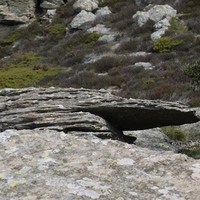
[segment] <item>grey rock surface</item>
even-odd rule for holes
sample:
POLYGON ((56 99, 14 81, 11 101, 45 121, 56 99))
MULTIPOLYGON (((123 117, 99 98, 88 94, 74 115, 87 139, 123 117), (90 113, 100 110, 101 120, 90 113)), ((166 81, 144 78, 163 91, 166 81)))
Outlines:
POLYGON ((184 200, 188 199, 195 200, 199 199, 200 193, 199 187, 200 183, 200 160, 195 160, 184 155, 171 152, 162 152, 150 150, 114 140, 104 140, 93 137, 82 137, 51 130, 7 130, 0 133, 0 199, 5 200, 16 199, 14 200, 29 199, 33 200, 40 199, 47 199, 49 200, 62 199, 72 200, 89 199, 124 199, 129 200, 136 199, 141 200, 158 199, 167 200, 171 199, 184 200))
POLYGON ((112 13, 108 7, 109 6, 104 6, 106 7, 99 8, 95 13, 95 14, 98 19, 108 15, 112 13))
POLYGON ((132 17, 135 23, 140 27, 141 27, 150 20, 154 22, 154 30, 156 30, 152 33, 151 38, 153 41, 160 38, 163 35, 170 25, 169 21, 171 18, 176 16, 177 12, 175 9, 170 6, 166 4, 167 5, 155 5, 148 10, 146 11, 137 11, 132 17))
POLYGON ((9 25, 13 25, 27 23, 31 21, 35 16, 35 5, 34 0, 15 1, 7 0, 9 1, 1 1, 0 4, 0 24, 9 25))
POLYGON ((167 135, 164 134, 160 128, 153 128, 155 129, 150 129, 134 131, 125 131, 124 134, 126 135, 133 136, 137 138, 135 142, 134 143, 135 145, 146 148, 159 151, 168 151, 179 152, 182 150, 180 146, 173 144, 172 142, 167 135))
POLYGON ((35 16, 39 7, 42 9, 57 9, 60 5, 64 4, 63 0, 47 0, 43 1, 29 0, 1 0, 0 3, 0 24, 9 25, 27 24, 31 22, 35 19, 35 16))
MULTIPOLYGON (((187 123, 193 123, 199 121, 199 118, 195 115, 195 111, 189 109, 186 105, 174 102, 168 102, 157 100, 149 101, 151 100, 131 99, 127 99, 113 95, 109 91, 103 90, 93 90, 81 88, 82 89, 68 88, 56 88, 53 87, 49 88, 35 88, 13 89, 4 89, 0 90, 0 96, 1 124, 2 130, 12 127, 15 120, 14 115, 17 115, 18 121, 15 122, 16 125, 20 125, 26 127, 27 124, 32 125, 37 121, 41 123, 40 128, 42 125, 42 120, 47 121, 47 124, 51 122, 50 118, 58 120, 64 116, 66 117, 68 113, 73 114, 82 112, 89 113, 99 116, 105 119, 113 125, 121 130, 131 130, 144 129, 168 125, 179 125, 187 123), (58 113, 57 118, 55 115, 58 113)), ((64 122, 56 122, 57 125, 61 124, 62 127, 64 122)))
POLYGON ((96 10, 98 7, 98 0, 77 0, 73 5, 74 10, 79 11, 83 10, 91 12, 92 11, 96 10))
POLYGON ((72 29, 85 29, 90 27, 92 23, 96 18, 96 17, 92 12, 88 12, 84 10, 81 11, 81 12, 77 14, 71 22, 70 25, 72 29))
MULTIPOLYGON (((136 135, 123 135, 122 130, 142 128, 164 124, 194 122, 199 120, 193 111, 181 104, 169 102, 128 99, 115 96, 105 90, 97 90, 65 88, 42 88, 6 89, 0 90, 0 199, 6 200, 37 199, 74 199, 137 199, 141 200, 150 199, 176 199, 180 200, 189 199, 197 199, 200 195, 200 161, 193 159, 181 154, 175 154, 173 148, 164 149, 169 151, 161 151, 157 147, 152 150, 136 146, 133 142, 138 136, 138 145, 143 141, 140 136, 142 133, 138 131, 136 135)), ((148 130, 150 142, 154 143, 161 136, 148 130)))
POLYGON ((112 95, 111 93, 105 90, 94 90, 84 89, 64 88, 35 88, 13 89, 6 89, 0 90, 0 131, 3 131, 7 129, 16 129, 20 130, 25 129, 48 129, 62 131, 66 132, 70 131, 101 132, 107 134, 106 132, 113 132, 113 139, 118 139, 132 144, 136 137, 131 137, 123 135, 123 130, 134 130, 151 128, 168 125, 179 125, 187 123, 191 123, 199 121, 199 119, 194 112, 182 104, 170 102, 142 100, 138 99, 126 99, 112 95))

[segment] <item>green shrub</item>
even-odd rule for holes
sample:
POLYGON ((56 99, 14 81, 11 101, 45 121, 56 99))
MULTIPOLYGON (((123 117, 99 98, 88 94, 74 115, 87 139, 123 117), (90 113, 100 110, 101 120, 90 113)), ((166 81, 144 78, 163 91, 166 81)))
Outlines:
POLYGON ((166 127, 162 127, 162 129, 163 133, 167 135, 171 140, 176 141, 182 141, 186 140, 187 133, 177 129, 177 128, 172 126, 168 126, 166 127))
POLYGON ((181 21, 174 17, 172 17, 169 22, 170 22, 170 24, 169 28, 167 32, 171 32, 186 31, 187 30, 187 26, 181 21))
POLYGON ((24 54, 20 54, 18 53, 14 54, 11 56, 9 61, 8 64, 9 65, 8 68, 11 66, 16 65, 19 67, 27 67, 32 66, 36 63, 40 61, 41 61, 41 57, 37 56, 35 52, 29 51, 31 52, 28 52, 24 54))
POLYGON ((100 37, 103 35, 96 32, 91 32, 93 33, 85 34, 84 44, 88 45, 89 44, 94 44, 99 38, 100 37))
POLYGON ((168 37, 162 37, 153 42, 153 50, 159 52, 168 52, 170 51, 175 47, 182 43, 182 40, 177 39, 168 37))
POLYGON ((200 107, 200 97, 195 97, 191 99, 190 99, 188 103, 191 107, 200 107))
POLYGON ((62 37, 63 35, 64 37, 65 29, 66 29, 65 24, 61 23, 57 24, 55 24, 48 27, 46 29, 47 32, 55 36, 56 39, 61 39, 62 37))
POLYGON ((188 76, 191 80, 192 85, 198 85, 200 82, 200 60, 197 60, 186 64, 182 67, 184 74, 188 76))
POLYGON ((25 29, 21 28, 18 28, 20 29, 15 29, 17 30, 12 31, 7 35, 6 36, 1 38, 0 41, 0 45, 2 46, 6 46, 11 44, 19 39, 24 37, 23 30, 25 29))
POLYGON ((36 69, 28 67, 25 67, 14 65, 13 66, 8 68, 9 69, 1 69, 0 72, 0 88, 7 88, 5 87, 12 88, 19 88, 33 86, 37 86, 38 83, 46 76, 54 76, 59 72, 59 68, 55 67, 51 67, 47 68, 36 69))
POLYGON ((186 155, 195 159, 200 159, 200 146, 199 145, 197 146, 193 147, 192 151, 191 149, 185 149, 181 151, 182 154, 186 154, 186 155), (196 149, 194 148, 196 147, 196 149))
POLYGON ((10 61, 0 68, 0 88, 10 87, 13 88, 18 88, 31 86, 35 86, 46 76, 54 76, 61 70, 57 67, 49 67, 41 63, 41 57, 37 56, 34 52, 29 52, 25 54, 14 54, 11 56, 10 61))

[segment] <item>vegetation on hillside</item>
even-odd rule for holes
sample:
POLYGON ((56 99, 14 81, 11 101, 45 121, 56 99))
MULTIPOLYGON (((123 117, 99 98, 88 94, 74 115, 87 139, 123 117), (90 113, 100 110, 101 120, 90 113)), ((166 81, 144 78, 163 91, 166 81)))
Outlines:
POLYGON ((200 36, 200 5, 198 1, 194 0, 184 0, 180 3, 174 5, 174 1, 168 0, 159 0, 157 4, 167 4, 171 5, 178 10, 179 16, 170 21, 171 25, 169 29, 162 38, 154 42, 151 41, 150 36, 152 32, 153 23, 150 21, 139 29, 133 22, 132 16, 136 11, 142 9, 135 5, 133 0, 105 0, 100 2, 100 6, 108 6, 113 13, 95 21, 92 26, 99 24, 103 24, 114 31, 118 32, 114 42, 110 43, 103 42, 98 40, 102 35, 95 32, 90 34, 85 30, 71 30, 66 33, 66 28, 68 28, 71 21, 76 14, 72 7, 74 1, 70 1, 63 5, 57 10, 57 14, 53 19, 51 23, 41 22, 40 17, 27 27, 18 29, 5 36, 0 38, 0 75, 0 87, 50 86, 51 85, 65 87, 110 88, 116 89, 115 94, 127 97, 150 99, 159 99, 175 101, 179 100, 195 106, 200 106, 199 70, 200 36), (154 70, 145 70, 141 67, 133 67, 136 62, 150 62, 154 66, 154 70), (88 55, 93 55, 98 56, 106 53, 106 57, 100 57, 97 61, 89 63, 85 62, 88 55), (144 51, 150 54, 146 56, 132 56, 129 54, 144 51), (118 48, 111 48, 117 44, 118 48))

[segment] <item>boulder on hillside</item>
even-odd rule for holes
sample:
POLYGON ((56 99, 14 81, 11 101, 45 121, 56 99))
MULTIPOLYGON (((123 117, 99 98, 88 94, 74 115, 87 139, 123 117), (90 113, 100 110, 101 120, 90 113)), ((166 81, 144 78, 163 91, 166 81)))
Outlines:
POLYGON ((155 5, 147 11, 143 12, 144 11, 137 11, 132 17, 135 23, 140 27, 141 27, 149 20, 153 21, 155 23, 154 28, 155 31, 152 33, 151 38, 153 41, 160 38, 163 35, 170 25, 169 21, 171 18, 176 16, 177 12, 177 11, 170 6, 168 5, 155 5))
POLYGON ((108 15, 112 13, 108 7, 108 6, 104 7, 103 7, 99 9, 95 12, 95 14, 98 19, 108 15))
POLYGON ((9 3, 11 4, 3 5, 0 2, 0 24, 9 25, 14 25, 27 23, 31 21, 35 16, 35 6, 34 2, 26 2, 22 3, 13 1, 9 3))
POLYGON ((73 9, 76 11, 80 12, 82 10, 88 11, 90 12, 96 10, 98 7, 98 0, 77 0, 73 5, 73 9))
POLYGON ((92 12, 88 12, 84 10, 81 11, 81 12, 77 14, 71 22, 70 25, 72 29, 86 29, 90 27, 92 23, 96 18, 96 17, 92 12))

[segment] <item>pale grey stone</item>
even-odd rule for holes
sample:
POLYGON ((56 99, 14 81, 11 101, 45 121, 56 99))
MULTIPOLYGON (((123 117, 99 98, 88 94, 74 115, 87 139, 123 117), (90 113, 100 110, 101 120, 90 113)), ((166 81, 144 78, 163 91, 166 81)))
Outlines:
POLYGON ((98 7, 98 0, 77 0, 73 5, 73 9, 77 11, 85 10, 86 11, 91 11, 89 12, 96 10, 98 7))
POLYGON ((111 30, 111 28, 107 28, 105 25, 101 24, 97 24, 97 25, 87 30, 87 32, 92 33, 92 32, 96 32, 100 34, 109 34, 111 30))
POLYGON ((168 5, 157 5, 153 6, 149 11, 148 9, 149 19, 155 22, 156 23, 165 18, 169 19, 176 16, 177 12, 177 11, 170 6, 168 5))
POLYGON ((154 68, 151 63, 147 62, 138 62, 134 64, 134 67, 142 67, 147 70, 148 69, 153 69, 154 68))
POLYGON ((200 181, 200 160, 195 160, 184 155, 174 153, 170 151, 156 151, 145 148, 139 147, 133 144, 128 144, 117 141, 111 140, 94 139, 93 137, 82 137, 51 130, 10 130, 10 132, 0 132, 0 141, 2 135, 8 135, 10 138, 3 143, 0 142, 0 158, 1 163, 0 168, 1 191, 0 196, 1 199, 64 199, 70 200, 79 199, 98 199, 102 200, 109 199, 177 199, 181 200, 186 199, 199 199, 200 193, 199 189, 200 181), (16 152, 9 152, 11 147, 15 148, 16 152))
POLYGON ((104 7, 103 7, 97 10, 95 14, 97 18, 101 18, 112 13, 108 7, 108 6, 104 7))
POLYGON ((135 22, 136 22, 139 27, 142 27, 149 19, 149 13, 148 12, 138 11, 132 16, 134 17, 132 17, 135 22))
POLYGON ((160 38, 161 38, 161 36, 165 34, 165 29, 161 29, 157 31, 156 31, 151 34, 151 40, 154 41, 160 38))
POLYGON ((81 29, 82 29, 86 27, 90 26, 90 25, 96 18, 96 17, 92 12, 88 12, 84 10, 83 10, 78 14, 77 14, 71 22, 70 24, 71 28, 78 29, 76 28, 81 29))
POLYGON ((99 41, 110 43, 114 41, 115 41, 116 35, 117 34, 111 33, 106 35, 101 36, 98 40, 99 41))

